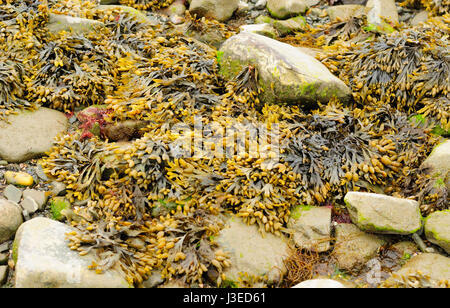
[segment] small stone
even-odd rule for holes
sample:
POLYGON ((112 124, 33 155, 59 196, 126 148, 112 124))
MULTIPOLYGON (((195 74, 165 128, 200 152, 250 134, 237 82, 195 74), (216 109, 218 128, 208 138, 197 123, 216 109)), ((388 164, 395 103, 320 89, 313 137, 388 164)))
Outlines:
POLYGON ((267 2, 267 0, 258 0, 255 5, 255 9, 259 10, 263 10, 266 6, 267 2))
POLYGON ((425 235, 428 240, 444 249, 450 255, 450 210, 446 210, 444 211, 440 211, 434 212, 427 217, 425 223, 424 230, 425 228, 425 235))
POLYGON ((12 238, 19 227, 23 221, 21 211, 18 206, 13 204, 5 199, 0 199, 0 244, 12 238))
POLYGON ((23 196, 25 200, 28 197, 34 200, 37 204, 39 208, 39 209, 43 209, 47 201, 47 194, 45 191, 41 191, 33 189, 28 189, 28 188, 23 191, 23 196))
POLYGON ((39 210, 39 206, 36 202, 35 200, 30 197, 26 197, 21 203, 22 208, 28 212, 30 214, 32 214, 39 210))
POLYGON ((312 280, 307 280, 300 283, 292 287, 293 288, 346 288, 343 284, 335 280, 329 279, 310 279, 312 280))
POLYGON ((370 10, 368 13, 368 22, 372 24, 378 24, 378 25, 382 24, 381 18, 384 18, 388 20, 388 22, 395 23, 399 22, 397 9, 396 7, 395 0, 369 0, 365 6, 370 10))
POLYGON ((5 160, 0 160, 0 166, 4 166, 8 164, 9 163, 5 160))
POLYGON ((0 266, 0 285, 4 284, 6 281, 8 274, 8 266, 2 265, 4 266, 0 266))
POLYGON ((19 203, 22 197, 22 191, 18 188, 15 186, 10 184, 4 189, 3 194, 7 200, 17 203, 19 203))
POLYGON ((369 10, 367 7, 360 5, 338 5, 336 6, 329 6, 326 10, 329 16, 331 21, 346 21, 352 18, 353 17, 360 17, 366 15, 369 10))
POLYGON ((213 18, 219 21, 225 21, 231 18, 233 14, 238 8, 239 0, 216 1, 217 0, 192 0, 190 4, 189 10, 191 14, 195 14, 199 17, 206 17, 213 18))
POLYGON ((7 183, 9 184, 25 186, 29 186, 33 185, 34 181, 32 176, 30 174, 23 172, 18 172, 8 171, 4 173, 4 177, 7 183))
POLYGON ((62 196, 66 194, 66 186, 65 184, 61 182, 53 181, 50 186, 51 186, 51 194, 54 196, 62 196))
POLYGON ((155 270, 157 271, 153 271, 149 278, 143 282, 143 287, 146 288, 155 288, 159 285, 161 285, 164 281, 164 280, 161 275, 162 272, 159 270, 155 270))
POLYGON ((410 24, 411 26, 415 26, 419 24, 427 21, 429 17, 428 18, 429 14, 427 11, 422 11, 418 13, 414 16, 410 22, 410 24))

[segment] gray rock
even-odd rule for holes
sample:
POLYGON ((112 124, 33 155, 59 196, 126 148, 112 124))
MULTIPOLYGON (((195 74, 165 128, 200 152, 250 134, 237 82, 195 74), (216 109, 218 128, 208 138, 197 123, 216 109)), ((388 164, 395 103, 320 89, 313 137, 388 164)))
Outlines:
POLYGON ((422 225, 422 218, 418 202, 411 200, 401 198, 397 198, 385 195, 371 193, 357 192, 348 192, 344 199, 346 205, 353 223, 354 223, 362 230, 376 233, 389 234, 398 234, 403 235, 415 233, 421 229, 422 225))
POLYGON ((369 0, 365 6, 370 9, 368 16, 368 23, 380 25, 382 24, 381 18, 386 18, 390 22, 395 23, 399 22, 398 12, 396 7, 395 0, 369 0))
POLYGON ((256 225, 247 225, 240 218, 232 216, 228 220, 225 227, 215 239, 221 249, 228 254, 230 258, 231 266, 224 271, 227 278, 232 281, 238 281, 240 275, 245 272, 252 277, 260 277, 266 275, 269 282, 279 282, 286 271, 283 261, 284 258, 288 256, 288 246, 286 241, 282 238, 266 232, 265 237, 260 234, 256 225))
POLYGON ((66 187, 65 183, 54 181, 51 183, 51 193, 55 196, 61 196, 65 195, 66 187))
POLYGON ((426 238, 431 242, 441 247, 450 255, 450 209, 445 211, 441 211, 435 212, 431 214, 426 218, 424 227, 426 238))
POLYGON ((8 266, 0 266, 0 285, 4 284, 7 278, 8 274, 8 266))
POLYGON ((23 221, 21 211, 19 207, 4 199, 0 199, 0 244, 12 238, 19 227, 23 221))
POLYGON ((305 13, 308 7, 304 0, 267 0, 267 8, 271 16, 278 19, 284 19, 295 16, 305 13))
POLYGON ((439 286, 443 283, 450 284, 450 258, 434 253, 422 253, 412 258, 399 270, 393 273, 383 284, 384 287, 404 287, 405 281, 408 277, 413 277, 419 275, 427 278, 422 281, 417 281, 412 279, 411 283, 417 287, 420 287, 426 285, 433 287, 439 286))
POLYGON ((410 20, 410 25, 413 26, 415 26, 419 24, 427 21, 429 17, 428 18, 429 14, 428 11, 422 11, 418 13, 410 20))
POLYGON ((164 280, 161 276, 161 271, 157 270, 158 271, 153 271, 149 278, 142 283, 143 287, 146 288, 154 288, 160 285, 164 282, 164 280))
POLYGON ((381 237, 373 234, 369 234, 362 231, 359 228, 352 224, 339 224, 335 227, 336 237, 336 243, 333 252, 333 256, 336 258, 339 268, 353 272, 357 272, 371 259, 376 256, 381 246, 382 246, 387 242, 381 237))
POLYGON ((238 8, 239 0, 216 1, 214 0, 192 0, 189 7, 190 14, 195 14, 200 17, 207 17, 216 19, 220 21, 225 21, 231 18, 233 14, 238 8))
POLYGON ((319 252, 323 252, 330 249, 331 229, 331 208, 323 207, 303 207, 299 206, 292 211, 287 227, 294 230, 293 237, 295 243, 298 247, 319 252))
POLYGON ((0 265, 5 265, 7 263, 8 259, 8 254, 6 253, 0 253, 0 265))
POLYGON ((307 26, 305 18, 301 16, 297 16, 286 20, 275 20, 273 23, 274 28, 278 31, 280 35, 286 35, 295 32, 301 32, 305 30, 307 26))
POLYGON ((49 31, 55 34, 59 33, 61 31, 73 32, 78 34, 88 32, 93 30, 97 27, 104 27, 104 24, 102 22, 90 19, 69 16, 67 15, 62 15, 50 13, 49 16, 49 20, 48 27, 49 31))
POLYGON ((28 214, 32 214, 39 210, 39 206, 35 200, 30 197, 26 197, 20 204, 24 210, 26 210, 28 214))
POLYGON ((310 56, 303 53, 293 46, 253 33, 243 32, 228 39, 221 47, 220 73, 227 79, 231 79, 247 65, 254 65, 258 71, 260 85, 265 90, 261 98, 262 102, 269 103, 277 102, 281 104, 298 103, 306 105, 315 105, 317 101, 328 102, 331 97, 336 97, 342 101, 347 100, 351 91, 344 83, 332 74, 322 63, 310 56))
POLYGON ((8 117, 9 124, 5 122, 0 123, 0 157, 10 162, 22 162, 37 157, 50 150, 53 145, 53 141, 56 136, 67 129, 68 123, 67 119, 64 114, 58 111, 46 108, 40 108, 36 111, 22 111, 16 115, 12 115, 8 117))
POLYGON ((34 200, 38 206, 39 209, 43 209, 47 201, 47 195, 45 191, 41 191, 33 189, 28 189, 28 188, 23 191, 23 195, 24 199, 28 198, 28 197, 34 200))
POLYGON ((310 279, 312 280, 307 280, 300 283, 292 287, 293 288, 346 288, 343 284, 335 280, 329 279, 310 279))
POLYGON ((277 35, 275 28, 271 25, 267 23, 264 23, 260 24, 256 24, 244 25, 240 27, 240 31, 243 32, 249 32, 266 36, 271 38, 275 38, 277 35))
POLYGON ((22 197, 22 191, 18 188, 15 186, 10 184, 6 187, 5 188, 3 192, 4 197, 10 201, 17 203, 19 203, 22 197))
POLYGON ((262 10, 266 7, 267 1, 268 0, 258 0, 256 3, 254 8, 258 10, 262 10))
POLYGON ((99 287, 114 288, 130 287, 125 279, 124 273, 115 268, 107 271, 100 275, 87 268, 95 258, 90 254, 81 257, 77 252, 70 249, 65 234, 74 230, 72 227, 47 218, 37 217, 26 222, 18 229, 14 243, 15 251, 12 255, 16 262, 15 275, 15 287, 24 288, 95 288, 99 287))
POLYGON ((445 141, 436 146, 424 162, 423 161, 422 167, 427 167, 431 169, 431 174, 437 181, 445 183, 448 189, 450 189, 450 140, 446 139, 445 141))
POLYGON ((329 16, 331 21, 335 21, 339 20, 344 21, 351 19, 353 17, 358 17, 363 16, 367 14, 369 10, 367 7, 360 5, 338 5, 334 6, 329 6, 326 10, 329 16))

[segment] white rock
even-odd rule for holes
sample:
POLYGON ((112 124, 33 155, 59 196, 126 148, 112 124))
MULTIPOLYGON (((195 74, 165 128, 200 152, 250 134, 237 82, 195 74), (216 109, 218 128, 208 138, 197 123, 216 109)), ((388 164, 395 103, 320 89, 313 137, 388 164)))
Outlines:
POLYGON ((430 174, 436 179, 440 179, 444 182, 448 189, 450 189, 450 140, 446 140, 435 147, 431 153, 423 163, 422 166, 431 168, 430 174))
POLYGON ((305 13, 308 7, 304 0, 267 0, 267 8, 271 16, 278 19, 283 19, 299 15, 305 13))
POLYGON ((48 28, 50 32, 54 33, 58 33, 61 31, 65 31, 69 32, 80 33, 92 31, 96 27, 103 27, 104 25, 102 22, 90 19, 69 16, 67 15, 62 15, 50 13, 49 18, 48 28))
POLYGON ((373 24, 382 25, 381 17, 385 18, 389 21, 395 23, 399 22, 397 9, 395 4, 395 0, 369 0, 366 5, 370 10, 368 14, 368 22, 373 24))
POLYGON ((233 14, 238 8, 239 4, 239 0, 215 1, 217 0, 192 0, 190 4, 189 11, 193 14, 195 14, 200 17, 204 16, 216 19, 220 21, 225 21, 231 18, 233 14))
POLYGON ((343 284, 337 281, 330 279, 310 279, 312 280, 307 280, 302 282, 298 284, 291 288, 346 288, 343 284))

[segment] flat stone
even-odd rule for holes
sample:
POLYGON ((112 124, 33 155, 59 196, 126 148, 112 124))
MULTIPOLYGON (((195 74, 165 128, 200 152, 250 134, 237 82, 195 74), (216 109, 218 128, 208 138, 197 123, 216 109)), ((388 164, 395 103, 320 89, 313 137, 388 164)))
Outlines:
MULTIPOLYGON (((403 287, 404 280, 408 278, 419 274, 428 278, 424 279, 418 287, 424 287, 424 285, 434 287, 447 283, 447 287, 450 286, 450 258, 434 253, 423 253, 413 257, 408 261, 405 264, 401 269, 393 273, 383 284, 384 287, 403 287)), ((412 280, 413 284, 416 281, 412 280)))
POLYGON ((318 101, 326 103, 334 96, 343 101, 349 100, 350 90, 342 81, 332 74, 322 63, 292 46, 255 33, 242 32, 226 40, 221 47, 220 72, 226 79, 232 79, 245 67, 249 65, 255 66, 258 72, 259 82, 264 91, 260 100, 265 103, 292 104, 299 104, 307 106, 316 105, 318 101))
POLYGON ((446 139, 445 141, 436 146, 427 158, 422 164, 422 167, 426 167, 430 168, 431 175, 439 182, 445 183, 446 187, 450 190, 450 140, 446 139))
POLYGON ((23 222, 21 210, 20 210, 19 206, 15 205, 8 201, 4 199, 0 199, 0 244, 12 238, 19 227, 23 222))
POLYGON ((22 197, 22 191, 18 188, 15 186, 10 184, 6 187, 5 188, 3 192, 4 197, 10 201, 17 203, 19 203, 22 197))
POLYGON ((310 279, 312 280, 307 280, 302 282, 298 284, 291 288, 346 288, 343 284, 335 280, 329 279, 310 279))
POLYGON ((267 0, 267 8, 271 16, 278 19, 284 19, 295 16, 305 13, 308 7, 304 0, 267 0))
POLYGON ((72 32, 78 34, 88 32, 93 30, 97 27, 104 27, 104 24, 102 22, 90 19, 69 16, 67 15, 62 15, 50 13, 49 16, 49 20, 48 27, 49 31, 56 34, 62 31, 72 32))
POLYGON ((47 195, 45 191, 41 191, 28 188, 23 191, 23 195, 24 199, 28 198, 28 197, 34 200, 37 204, 39 209, 43 209, 47 201, 47 195))
POLYGON ((231 18, 233 14, 238 8, 239 4, 239 0, 215 1, 217 0, 192 0, 189 7, 190 14, 195 14, 199 17, 207 17, 215 19, 219 21, 225 21, 231 18))
POLYGON ((421 229, 422 225, 422 218, 418 202, 413 200, 398 198, 380 194, 360 192, 348 192, 345 197, 344 200, 349 212, 351 220, 362 230, 376 233, 389 234, 398 234, 403 235, 415 233, 421 229))
POLYGON ((377 255, 378 251, 386 242, 382 237, 373 234, 369 234, 362 231, 356 226, 352 224, 339 224, 335 227, 336 237, 336 241, 332 256, 336 257, 339 268, 353 272, 357 272, 370 260, 377 255))
POLYGON ((300 206, 292 210, 291 217, 288 223, 287 227, 294 230, 293 237, 295 243, 298 247, 319 252, 323 252, 330 249, 331 229, 331 208, 323 207, 304 207, 300 206))
POLYGON ((231 267, 227 268, 225 272, 227 280, 238 281, 239 277, 245 272, 251 277, 261 277, 266 275, 269 282, 279 282, 286 271, 283 260, 289 253, 287 241, 270 233, 266 233, 264 238, 260 233, 256 225, 247 225, 239 217, 231 216, 228 220, 224 229, 222 229, 216 240, 220 248, 230 256, 231 267))
POLYGON ((68 123, 67 119, 64 114, 58 111, 42 107, 35 111, 22 111, 15 115, 10 115, 8 118, 9 123, 4 122, 0 122, 0 158, 7 160, 9 162, 21 162, 38 157, 50 150, 53 145, 54 139, 56 136, 67 129, 68 123))
POLYGON ((429 15, 428 11, 422 11, 418 13, 410 20, 410 25, 413 26, 419 25, 421 23, 425 22, 429 19, 429 15))
POLYGON ((65 234, 76 230, 68 225, 46 218, 38 217, 25 222, 17 232, 13 247, 13 257, 16 262, 15 273, 15 287, 20 288, 125 288, 130 287, 126 280, 123 272, 116 268, 108 270, 102 274, 97 274, 93 271, 88 269, 94 259, 92 255, 81 256, 75 251, 71 250, 68 246, 69 242, 66 238, 65 234))
POLYGON ((35 200, 30 197, 26 197, 20 204, 21 205, 23 209, 27 211, 27 213, 32 214, 39 210, 39 206, 36 202, 35 200))
POLYGON ((445 211, 438 211, 431 214, 426 218, 424 227, 426 238, 431 242, 439 246, 445 250, 450 255, 450 209, 445 211))

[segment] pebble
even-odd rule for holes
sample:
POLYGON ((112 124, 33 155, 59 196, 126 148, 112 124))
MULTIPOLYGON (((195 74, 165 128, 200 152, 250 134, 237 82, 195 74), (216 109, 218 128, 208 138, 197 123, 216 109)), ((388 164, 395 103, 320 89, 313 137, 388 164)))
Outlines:
POLYGON ((28 212, 30 214, 32 214, 36 212, 39 208, 39 206, 35 200, 30 197, 26 197, 21 203, 22 208, 28 212))
POLYGON ((32 186, 34 182, 33 178, 30 174, 23 172, 18 172, 8 171, 4 173, 4 177, 7 183, 9 184, 25 186, 32 186))
POLYGON ((7 200, 17 203, 19 203, 22 197, 22 191, 18 188, 13 185, 9 184, 11 185, 6 186, 5 190, 4 188, 3 194, 7 200))
POLYGON ((23 195, 24 199, 29 198, 33 199, 37 204, 39 209, 43 209, 47 201, 47 195, 45 191, 41 191, 33 189, 28 189, 27 187, 27 189, 23 191, 23 195))

